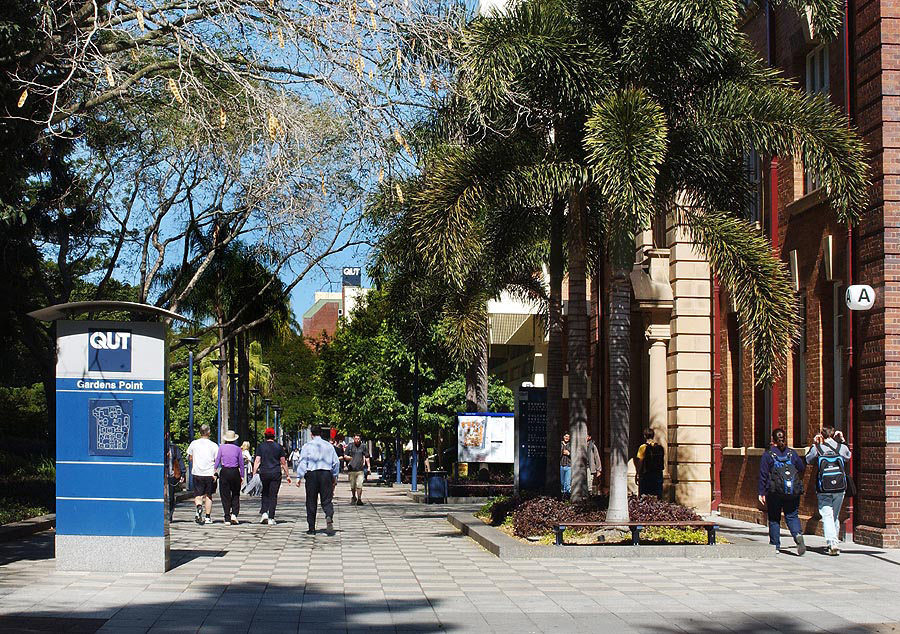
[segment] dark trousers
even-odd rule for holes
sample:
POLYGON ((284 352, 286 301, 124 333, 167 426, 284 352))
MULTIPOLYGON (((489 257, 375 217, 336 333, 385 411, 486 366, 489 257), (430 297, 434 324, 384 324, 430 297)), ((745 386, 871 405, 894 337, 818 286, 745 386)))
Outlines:
POLYGON ((178 481, 173 477, 171 476, 167 478, 168 491, 169 515, 170 522, 172 521, 174 516, 174 511, 176 503, 175 487, 178 481))
POLYGON ((262 486, 262 504, 260 513, 267 513, 270 520, 274 519, 277 502, 277 498, 281 483, 281 471, 273 474, 268 474, 260 473, 260 477, 262 486))
POLYGON ((306 506, 308 529, 315 530, 317 511, 317 497, 321 497, 321 506, 327 518, 332 518, 334 511, 332 502, 334 487, 334 478, 330 470, 316 470, 305 473, 306 506))
POLYGON ((639 482, 639 495, 651 495, 661 498, 663 493, 662 489, 663 485, 663 472, 648 472, 641 475, 639 482))
POLYGON ((240 471, 238 467, 224 467, 220 470, 219 479, 219 489, 226 522, 229 522, 231 514, 238 515, 240 510, 240 494, 241 484, 240 471))
POLYGON ((800 497, 784 497, 770 492, 766 497, 766 505, 770 540, 770 544, 780 547, 780 526, 782 512, 784 515, 785 521, 792 536, 796 537, 802 533, 802 528, 798 515, 800 497))

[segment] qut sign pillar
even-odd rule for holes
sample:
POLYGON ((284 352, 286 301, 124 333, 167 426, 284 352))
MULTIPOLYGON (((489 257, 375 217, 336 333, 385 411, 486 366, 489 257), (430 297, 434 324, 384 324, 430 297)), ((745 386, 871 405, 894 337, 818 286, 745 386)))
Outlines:
POLYGON ((57 321, 56 413, 57 463, 56 563, 59 570, 165 572, 169 567, 169 541, 166 508, 166 484, 164 439, 167 351, 165 324, 140 322, 57 321))
POLYGON ((42 321, 56 321, 57 347, 56 384, 57 469, 56 563, 59 570, 134 572, 166 572, 170 564, 169 533, 167 518, 167 467, 165 457, 167 354, 166 326, 162 323, 64 320, 70 314, 101 311, 126 311, 184 320, 182 316, 157 307, 128 302, 98 301, 63 304, 35 311, 29 315, 42 321))

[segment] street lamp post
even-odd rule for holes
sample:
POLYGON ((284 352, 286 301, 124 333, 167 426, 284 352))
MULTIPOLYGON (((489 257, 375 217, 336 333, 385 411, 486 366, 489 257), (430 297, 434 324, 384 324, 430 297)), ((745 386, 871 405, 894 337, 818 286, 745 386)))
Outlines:
MULTIPOLYGON (((194 349, 200 343, 200 339, 196 337, 180 337, 181 343, 188 346, 189 354, 189 426, 188 434, 189 436, 189 443, 194 440, 194 393, 193 386, 194 364, 194 349)), ((192 489, 192 474, 189 469, 187 476, 188 489, 192 489)))
POLYGON ((215 359, 210 362, 217 367, 217 433, 218 443, 221 444, 222 440, 223 427, 222 414, 222 386, 222 369, 226 362, 224 359, 215 359))
POLYGON ((251 388, 250 392, 253 396, 253 423, 254 421, 253 430, 254 431, 253 438, 253 448, 255 453, 258 436, 258 429, 257 425, 258 419, 258 397, 261 392, 260 388, 251 388))
POLYGON ((412 444, 411 475, 411 492, 417 491, 418 446, 418 420, 419 398, 419 360, 418 349, 414 354, 414 371, 413 394, 412 444))
POLYGON ((267 398, 263 401, 266 407, 266 428, 269 428, 270 412, 270 408, 272 404, 272 399, 267 398))
POLYGON ((276 405, 272 407, 274 414, 274 424, 275 438, 277 443, 281 445, 280 430, 280 425, 279 425, 281 416, 280 415, 283 410, 283 407, 279 405, 276 405))
POLYGON ((230 395, 229 428, 235 431, 239 425, 237 413, 237 405, 238 401, 237 394, 237 380, 239 376, 239 372, 229 372, 228 375, 230 380, 229 385, 230 395))

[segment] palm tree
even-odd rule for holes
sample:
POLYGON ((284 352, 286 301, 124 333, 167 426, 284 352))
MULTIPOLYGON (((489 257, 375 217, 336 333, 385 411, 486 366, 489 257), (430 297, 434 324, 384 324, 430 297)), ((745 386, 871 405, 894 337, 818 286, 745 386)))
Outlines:
MULTIPOLYGON (((418 207, 429 210, 432 224, 455 231, 475 208, 535 207, 561 198, 567 203, 570 289, 569 332, 569 425, 573 438, 573 501, 587 496, 586 460, 581 456, 586 407, 587 312, 584 305, 585 231, 594 222, 602 235, 594 236, 612 270, 622 270, 633 254, 634 237, 657 217, 669 218, 687 230, 731 295, 753 350, 757 381, 772 382, 782 369, 796 326, 793 295, 785 270, 768 241, 739 216, 745 186, 739 166, 742 153, 752 149, 768 155, 793 155, 822 177, 830 204, 843 222, 854 222, 864 205, 866 184, 863 146, 841 113, 822 97, 810 97, 763 65, 738 27, 737 7, 731 0, 713 2, 655 0, 596 2, 585 0, 526 0, 489 19, 477 19, 465 28, 455 51, 460 87, 488 130, 511 129, 508 140, 493 138, 456 150, 453 158, 428 175, 418 207), (543 149, 522 148, 522 128, 539 122, 553 133, 543 149)), ((628 411, 611 411, 615 494, 625 477, 616 460, 628 458, 628 411)), ((824 36, 835 33, 841 22, 838 2, 819 0, 809 7, 815 30, 824 36)), ((627 500, 617 493, 610 501, 610 518, 627 517, 627 500)), ((465 241, 448 239, 437 252, 460 248, 465 241)), ((612 358, 628 356, 611 349, 612 358)))
MULTIPOLYGON (((200 276, 192 291, 183 304, 183 310, 196 318, 212 320, 220 343, 217 357, 226 359, 226 369, 216 377, 224 384, 216 388, 216 395, 221 387, 223 395, 228 393, 228 373, 236 374, 234 401, 237 411, 231 412, 232 398, 222 398, 222 420, 235 422, 235 430, 244 438, 249 434, 249 411, 250 387, 256 372, 264 373, 258 366, 255 371, 250 358, 252 345, 251 336, 264 341, 277 336, 283 336, 290 324, 291 314, 283 283, 272 275, 267 266, 269 256, 239 241, 232 241, 216 253, 211 264, 200 276), (252 323, 267 315, 267 319, 250 330, 243 329, 243 325, 252 323)), ((160 276, 161 283, 176 285, 194 277, 194 271, 186 271, 181 267, 173 267, 160 276)), ((199 237, 200 241, 216 238, 199 237)))
POLYGON ((443 262, 431 267, 416 241, 413 225, 417 216, 414 206, 420 195, 415 189, 420 179, 389 182, 370 207, 370 212, 382 227, 389 227, 379 241, 373 269, 375 277, 388 293, 389 301, 399 314, 414 314, 422 324, 435 324, 451 357, 464 368, 467 411, 487 411, 489 326, 487 303, 506 291, 526 301, 542 304, 547 298, 540 275, 543 250, 541 235, 546 230, 540 213, 532 213, 528 221, 512 227, 498 222, 503 216, 482 214, 481 220, 469 228, 475 233, 468 237, 469 247, 463 268, 443 262), (409 202, 401 202, 390 194, 398 186, 406 190, 409 202))

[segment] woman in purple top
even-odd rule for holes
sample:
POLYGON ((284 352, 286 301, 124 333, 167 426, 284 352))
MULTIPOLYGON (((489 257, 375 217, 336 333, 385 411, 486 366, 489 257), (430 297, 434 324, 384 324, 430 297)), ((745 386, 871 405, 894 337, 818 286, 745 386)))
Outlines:
POLYGON ((220 494, 225 516, 225 523, 237 525, 240 506, 240 490, 245 470, 242 449, 237 445, 238 435, 231 430, 227 430, 223 436, 223 442, 219 447, 215 462, 215 468, 220 469, 218 474, 220 494))

